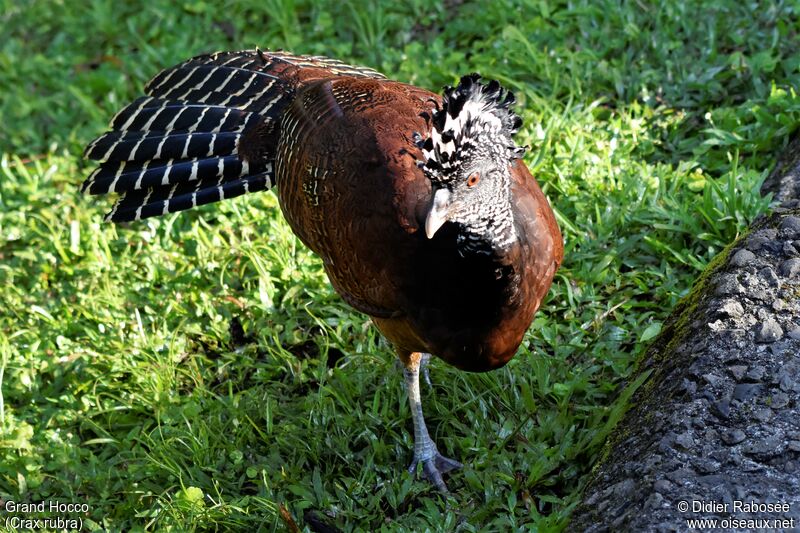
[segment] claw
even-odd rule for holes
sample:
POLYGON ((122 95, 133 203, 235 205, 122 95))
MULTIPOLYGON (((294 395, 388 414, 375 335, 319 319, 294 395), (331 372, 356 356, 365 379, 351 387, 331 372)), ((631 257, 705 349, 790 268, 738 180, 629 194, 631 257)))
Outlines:
POLYGON ((415 457, 408 469, 411 474, 415 474, 422 464, 423 473, 428 481, 435 485, 439 491, 446 494, 449 492, 441 475, 464 466, 458 461, 446 457, 435 451, 435 455, 427 459, 418 459, 415 457))

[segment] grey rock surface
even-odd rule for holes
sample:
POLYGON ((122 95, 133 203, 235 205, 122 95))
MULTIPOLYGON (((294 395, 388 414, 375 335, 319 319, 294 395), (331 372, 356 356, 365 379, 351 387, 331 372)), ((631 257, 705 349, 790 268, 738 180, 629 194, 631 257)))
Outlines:
MULTIPOLYGON (((717 258, 675 310, 636 371, 651 374, 631 399, 631 407, 610 438, 580 504, 574 513, 568 531, 669 531, 737 529, 741 530, 800 531, 800 252, 800 202, 788 199, 755 222, 748 233, 717 258), (690 523, 692 519, 717 520, 716 526, 690 523)), ((800 197, 800 158, 798 154, 795 177, 774 182, 800 197)))
POLYGON ((762 196, 772 192, 774 203, 779 204, 792 200, 800 199, 800 134, 793 139, 777 161, 776 166, 764 182, 761 188, 762 196))

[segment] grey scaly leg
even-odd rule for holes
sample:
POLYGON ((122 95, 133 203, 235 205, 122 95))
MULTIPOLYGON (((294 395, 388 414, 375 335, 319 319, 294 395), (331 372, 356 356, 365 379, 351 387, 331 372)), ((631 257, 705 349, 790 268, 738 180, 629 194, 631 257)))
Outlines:
POLYGON ((442 478, 443 473, 462 467, 461 463, 441 455, 429 434, 424 420, 421 403, 419 380, 420 363, 424 355, 430 354, 411 354, 408 366, 404 370, 405 382, 412 414, 414 430, 414 459, 408 470, 412 473, 416 472, 420 464, 427 479, 432 483, 442 492, 447 493, 447 488, 442 478))

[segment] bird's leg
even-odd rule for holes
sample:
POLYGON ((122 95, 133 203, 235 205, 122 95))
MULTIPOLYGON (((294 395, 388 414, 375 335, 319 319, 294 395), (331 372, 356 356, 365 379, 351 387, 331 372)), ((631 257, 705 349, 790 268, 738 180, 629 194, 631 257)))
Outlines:
POLYGON ((462 466, 459 462, 448 458, 441 455, 429 434, 424 420, 421 403, 419 382, 420 364, 424 356, 429 354, 412 353, 404 370, 405 382, 412 414, 414 430, 414 459, 408 470, 413 474, 421 464, 427 479, 431 482, 441 491, 447 493, 447 488, 442 478, 442 474, 462 466))

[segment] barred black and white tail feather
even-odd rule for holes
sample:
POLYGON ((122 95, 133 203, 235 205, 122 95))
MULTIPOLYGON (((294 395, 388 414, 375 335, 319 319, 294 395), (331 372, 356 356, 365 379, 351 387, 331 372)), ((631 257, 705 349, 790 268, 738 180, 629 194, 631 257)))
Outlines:
POLYGON ((241 160, 236 155, 200 159, 156 161, 150 160, 143 162, 120 162, 116 170, 110 165, 104 165, 95 170, 84 183, 82 191, 94 195, 143 189, 157 186, 216 178, 228 179, 242 177, 249 174, 249 163, 241 160))
POLYGON ((240 68, 217 65, 192 65, 171 70, 160 82, 149 85, 147 90, 150 95, 167 99, 184 100, 194 91, 206 93, 216 92, 230 96, 248 95, 253 101, 260 95, 271 89, 273 84, 280 83, 280 79, 266 72, 246 70, 240 68))
POLYGON ((261 173, 227 181, 220 180, 199 180, 195 182, 184 182, 126 192, 117 202, 110 213, 106 216, 106 221, 123 222, 137 220, 181 211, 250 193, 266 190, 272 187, 272 165, 268 165, 268 169, 261 173))
POLYGON ((193 66, 214 65, 220 68, 238 69, 244 71, 251 71, 255 69, 267 71, 277 63, 295 66, 325 69, 336 75, 341 75, 379 79, 385 79, 384 75, 368 67, 356 66, 346 64, 342 61, 322 56, 301 56, 281 51, 263 51, 257 49, 231 52, 220 52, 193 57, 176 66, 164 70, 152 79, 145 87, 145 91, 149 94, 160 90, 169 85, 169 80, 175 76, 176 72, 193 66))
POLYGON ((234 131, 243 129, 249 123, 259 118, 253 113, 237 109, 236 105, 221 105, 224 100, 221 96, 205 97, 205 101, 199 101, 204 97, 194 100, 171 100, 146 96, 138 99, 121 110, 112 120, 110 127, 115 130, 122 131, 154 130, 159 131, 188 130, 193 127, 202 131, 234 131))
POLYGON ((274 149, 277 145, 278 123, 297 90, 297 70, 304 68, 320 69, 321 75, 384 78, 381 74, 369 68, 351 66, 329 58, 252 50, 198 56, 160 72, 145 87, 146 94, 122 109, 111 121, 110 131, 100 136, 86 148, 85 157, 99 161, 101 165, 83 182, 82 191, 95 195, 118 192, 121 196, 105 219, 116 222, 135 220, 174 212, 269 188, 273 185, 274 149))
POLYGON ((237 153, 239 140, 242 134, 236 132, 198 132, 176 131, 171 132, 151 131, 123 132, 111 131, 97 139, 86 156, 102 163, 109 162, 184 159, 237 153))

